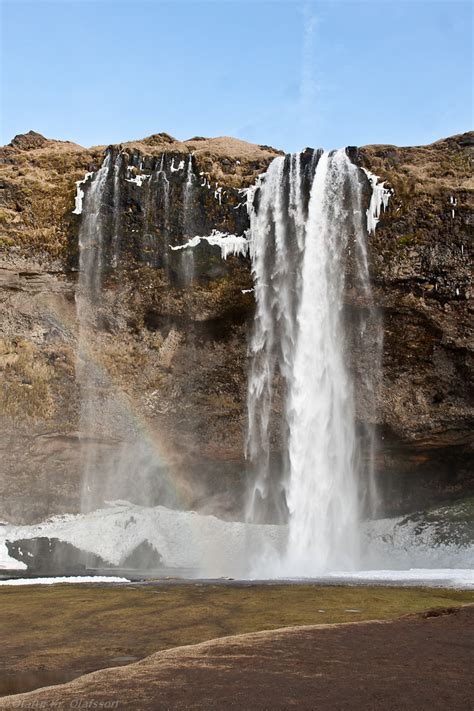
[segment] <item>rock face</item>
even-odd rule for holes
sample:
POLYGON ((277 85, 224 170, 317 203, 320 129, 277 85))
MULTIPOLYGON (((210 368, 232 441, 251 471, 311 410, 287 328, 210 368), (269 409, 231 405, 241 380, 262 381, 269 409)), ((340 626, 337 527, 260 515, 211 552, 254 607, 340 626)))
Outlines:
MULTIPOLYGON (((98 329, 94 342, 94 360, 107 375, 104 390, 120 394, 135 424, 127 430, 96 431, 89 444, 106 459, 118 444, 139 435, 148 441, 173 485, 174 505, 238 517, 246 474, 244 451, 246 419, 247 343, 254 307, 249 259, 231 254, 223 261, 220 248, 203 241, 192 251, 172 250, 196 235, 208 236, 215 230, 240 236, 248 226, 244 192, 279 152, 230 138, 177 140, 166 134, 157 134, 140 141, 109 147, 111 166, 107 179, 102 215, 105 235, 102 264, 102 299, 96 310, 98 329)), ((374 294, 384 322, 383 380, 378 390, 377 426, 379 430, 378 471, 386 512, 408 511, 473 491, 468 468, 472 414, 469 386, 472 361, 469 243, 472 217, 472 166, 473 134, 463 134, 423 147, 370 146, 351 150, 352 159, 387 181, 394 193, 368 246, 374 294)), ((75 371, 78 330, 75 302, 78 271, 78 236, 82 217, 75 197, 89 185, 74 185, 102 164, 105 147, 86 149, 71 143, 51 141, 31 131, 1 149, 0 288, 2 307, 0 352, 1 518, 19 522, 37 521, 52 513, 79 510, 85 436, 80 431, 80 394, 75 371)), ((159 486, 140 503, 160 504, 162 491, 159 486)), ((348 287, 347 310, 362 308, 348 287)), ((360 402, 357 411, 361 422, 373 416, 360 402)), ((356 378, 372 363, 365 362, 357 364, 356 378)))
POLYGON ((382 311, 384 327, 383 385, 380 395, 379 412, 382 440, 380 469, 385 470, 386 504, 388 510, 434 502, 435 498, 454 496, 472 489, 473 482, 469 467, 472 450, 472 303, 472 263, 470 253, 472 242, 472 164, 474 137, 472 133, 453 137, 424 147, 398 148, 391 146, 371 146, 360 150, 361 162, 387 180, 394 192, 388 209, 370 242, 370 257, 377 302, 382 311))

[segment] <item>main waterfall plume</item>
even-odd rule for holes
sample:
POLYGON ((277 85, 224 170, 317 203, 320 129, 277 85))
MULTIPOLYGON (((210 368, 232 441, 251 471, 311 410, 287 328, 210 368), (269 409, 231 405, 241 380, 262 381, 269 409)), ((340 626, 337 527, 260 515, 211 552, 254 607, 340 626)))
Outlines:
POLYGON ((359 526, 362 515, 374 503, 372 437, 364 436, 365 453, 358 442, 364 433, 356 431, 356 403, 353 372, 357 370, 357 352, 369 349, 372 355, 372 371, 364 373, 361 398, 372 407, 380 353, 380 330, 372 301, 366 254, 367 225, 363 204, 364 175, 343 150, 330 153, 306 153, 276 158, 248 198, 251 219, 250 240, 257 308, 254 331, 250 347, 251 363, 248 391, 248 456, 254 473, 247 504, 247 521, 289 523, 286 551, 277 564, 277 574, 312 575, 331 569, 357 568, 359 549, 359 526), (361 300, 361 316, 349 317, 344 308, 345 284, 348 279, 361 300), (275 400, 281 400, 283 416, 278 422, 273 415, 275 400))

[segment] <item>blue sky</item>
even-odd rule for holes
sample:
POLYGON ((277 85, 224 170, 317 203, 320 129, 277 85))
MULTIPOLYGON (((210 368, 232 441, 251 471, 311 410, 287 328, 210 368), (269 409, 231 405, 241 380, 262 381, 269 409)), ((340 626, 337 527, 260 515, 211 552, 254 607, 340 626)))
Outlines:
POLYGON ((336 147, 350 144, 387 143, 405 145, 425 143, 472 128, 472 3, 455 0, 400 0, 304 1, 228 0, 163 2, 159 0, 62 0, 54 2, 18 0, 1 0, 2 44, 1 144, 6 143, 17 133, 33 129, 49 137, 72 140, 86 146, 130 140, 165 130, 180 139, 196 136, 232 135, 252 142, 269 144, 290 151, 309 146, 336 147))

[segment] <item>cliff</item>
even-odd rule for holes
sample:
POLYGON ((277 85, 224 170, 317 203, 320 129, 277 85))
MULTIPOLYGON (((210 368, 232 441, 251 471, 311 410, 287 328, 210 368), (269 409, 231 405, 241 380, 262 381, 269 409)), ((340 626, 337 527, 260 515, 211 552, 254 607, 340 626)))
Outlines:
MULTIPOLYGON (((280 152, 229 138, 177 140, 166 134, 157 134, 143 140, 110 147, 113 166, 104 203, 105 239, 102 300, 96 307, 100 328, 95 340, 94 360, 107 375, 103 389, 121 397, 134 424, 97 433, 94 444, 104 455, 138 433, 153 447, 173 483, 177 505, 238 516, 245 475, 244 447, 246 419, 247 341, 254 308, 249 258, 231 254, 223 261, 220 248, 203 241, 194 249, 191 270, 184 251, 172 249, 195 235, 208 236, 215 230, 240 236, 248 225, 244 192, 280 152)), ((383 380, 378 387, 376 423, 379 433, 377 470, 387 512, 408 511, 473 491, 468 467, 472 421, 472 318, 469 253, 472 218, 472 155, 474 139, 472 132, 420 147, 369 146, 351 150, 351 158, 381 178, 394 191, 368 246, 375 299, 384 323, 383 380)), ((101 167, 105 146, 86 149, 68 142, 52 141, 30 131, 0 149, 1 231, 0 297, 2 301, 0 354, 1 384, 1 518, 27 522, 58 512, 78 510, 81 486, 80 395, 75 372, 78 332, 75 303, 78 269, 78 236, 82 217, 75 201, 84 175, 101 167)), ((361 308, 348 287, 346 298, 348 310, 361 308)), ((357 414, 361 422, 373 416, 360 402, 357 414)), ((357 363, 357 378, 371 362, 357 363)), ((159 503, 162 491, 150 494, 159 503)), ((273 443, 278 455, 278 436, 273 443)))

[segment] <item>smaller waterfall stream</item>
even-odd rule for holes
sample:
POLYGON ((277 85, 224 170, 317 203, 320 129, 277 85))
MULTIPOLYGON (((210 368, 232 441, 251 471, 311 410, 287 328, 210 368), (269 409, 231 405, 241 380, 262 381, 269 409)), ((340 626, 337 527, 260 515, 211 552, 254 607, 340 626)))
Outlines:
POLYGON ((111 263, 113 267, 117 267, 119 258, 120 244, 120 205, 121 201, 120 178, 123 158, 121 153, 119 152, 115 160, 113 168, 113 225, 112 248, 111 263))
POLYGON ((83 480, 82 507, 87 509, 91 506, 90 493, 90 483, 91 477, 97 466, 97 451, 95 447, 88 446, 87 442, 97 434, 97 426, 102 414, 99 394, 102 389, 102 381, 100 371, 91 355, 91 335, 96 329, 97 308, 101 300, 102 272, 104 253, 102 219, 103 198, 111 163, 111 154, 107 152, 101 167, 96 173, 91 175, 91 183, 83 199, 81 227, 79 233, 79 270, 76 294, 76 307, 78 326, 78 341, 76 359, 76 378, 80 388, 80 434, 82 441, 82 451, 84 475, 83 480))
MULTIPOLYGON (((186 239, 194 237, 193 228, 192 202, 194 181, 193 163, 192 153, 188 158, 186 174, 186 181, 183 188, 183 234, 186 239)), ((195 274, 195 259, 194 250, 188 249, 181 252, 181 264, 183 281, 186 286, 192 284, 195 274)))
POLYGON ((101 222, 101 213, 103 202, 103 198, 111 162, 111 154, 107 153, 100 169, 94 174, 90 176, 92 180, 81 210, 82 214, 82 219, 79 237, 79 278, 76 298, 79 321, 81 322, 91 304, 91 300, 97 299, 100 295, 103 258, 103 246, 101 222))
MULTIPOLYGON (((123 158, 120 154, 114 159, 111 151, 107 151, 101 167, 88 177, 81 203, 81 223, 79 233, 79 272, 76 299, 78 330, 78 342, 76 364, 76 375, 80 393, 79 431, 80 430, 83 477, 81 509, 87 513, 109 500, 122 499, 139 504, 163 502, 168 505, 175 505, 175 494, 163 474, 163 465, 139 419, 133 399, 128 395, 126 386, 104 357, 101 346, 108 338, 107 322, 115 318, 116 300, 121 298, 119 288, 109 289, 104 275, 109 268, 119 269, 120 225, 120 172, 123 158)), ((169 200, 165 179, 164 201, 169 200)))

